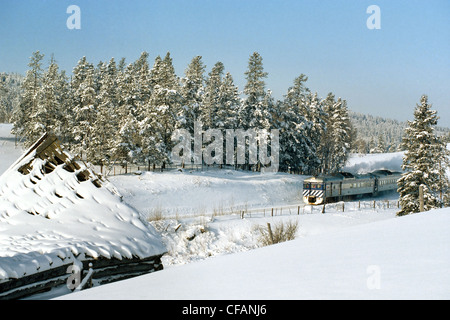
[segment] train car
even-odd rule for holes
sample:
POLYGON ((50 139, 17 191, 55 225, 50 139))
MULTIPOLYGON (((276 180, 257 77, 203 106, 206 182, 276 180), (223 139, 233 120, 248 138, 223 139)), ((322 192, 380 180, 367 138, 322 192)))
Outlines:
POLYGON ((303 199, 306 204, 318 205, 330 202, 343 200, 365 195, 376 195, 380 192, 388 191, 397 189, 397 180, 401 177, 401 172, 394 172, 387 170, 378 170, 371 173, 355 175, 345 172, 341 172, 334 174, 308 178, 304 180, 303 189, 303 199))

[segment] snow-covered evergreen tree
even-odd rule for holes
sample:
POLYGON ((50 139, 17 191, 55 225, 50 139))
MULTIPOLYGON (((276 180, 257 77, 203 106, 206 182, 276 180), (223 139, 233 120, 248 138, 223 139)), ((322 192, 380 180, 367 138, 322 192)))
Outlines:
POLYGON ((269 129, 271 125, 271 115, 269 111, 269 106, 265 103, 266 95, 264 78, 266 78, 268 73, 264 71, 261 54, 255 52, 249 57, 248 68, 245 74, 247 81, 244 88, 244 93, 246 96, 243 101, 240 116, 240 122, 239 126, 245 130, 249 128, 262 129, 269 129))
POLYGON ((239 89, 234 83, 232 75, 228 71, 223 78, 223 80, 219 89, 219 102, 218 104, 220 107, 215 116, 213 120, 213 125, 215 128, 234 129, 238 128, 238 124, 239 110, 241 102, 239 95, 239 89))
POLYGON ((205 130, 211 128, 216 128, 218 120, 218 114, 222 107, 220 99, 220 90, 222 83, 222 78, 224 70, 224 66, 222 62, 218 61, 213 67, 211 71, 208 75, 206 82, 205 90, 201 105, 200 121, 202 122, 203 128, 205 130))
POLYGON ((9 119, 9 113, 7 108, 6 97, 8 90, 5 84, 6 76, 4 81, 3 77, 0 77, 0 123, 5 122, 6 122, 7 119, 9 119))
POLYGON ((205 80, 204 76, 205 66, 202 61, 202 56, 195 56, 192 60, 185 71, 185 77, 181 79, 182 85, 180 92, 183 99, 183 105, 181 109, 180 120, 180 127, 186 129, 192 134, 194 133, 194 122, 200 119, 200 107, 202 104, 203 96, 205 88, 204 86, 205 80))
POLYGON ((400 202, 401 210, 396 214, 403 215, 419 212, 419 186, 423 185, 424 193, 424 207, 425 211, 435 208, 441 207, 448 198, 449 190, 449 182, 446 173, 448 166, 448 152, 445 145, 436 135, 434 131, 438 119, 436 110, 431 110, 431 104, 428 103, 428 96, 422 95, 420 103, 415 108, 413 121, 408 121, 408 126, 405 130, 402 146, 405 151, 402 168, 405 171, 402 176, 398 181, 398 191, 400 195, 400 202))
POLYGON ((28 70, 22 86, 23 88, 23 92, 21 96, 21 101, 18 107, 13 114, 13 122, 14 124, 12 132, 21 137, 25 138, 24 144, 27 146, 31 145, 38 137, 41 131, 39 125, 36 125, 31 116, 36 113, 39 98, 38 94, 41 88, 43 71, 42 66, 42 59, 45 56, 36 50, 30 58, 29 66, 31 70, 28 70))
POLYGON ((377 146, 370 150, 370 153, 385 153, 387 150, 386 143, 384 138, 383 135, 380 134, 378 137, 377 146))
POLYGON ((71 87, 73 95, 73 116, 70 122, 72 131, 73 143, 71 146, 71 150, 73 154, 85 159, 93 159, 96 152, 92 134, 93 130, 93 125, 97 111, 97 96, 95 88, 94 73, 94 67, 84 56, 74 69, 71 87))
POLYGON ((62 126, 64 124, 65 110, 62 109, 65 104, 66 95, 64 97, 66 85, 65 73, 60 74, 59 68, 56 62, 52 57, 49 67, 43 74, 41 87, 38 92, 36 107, 31 115, 31 120, 34 124, 35 128, 35 137, 40 136, 46 132, 51 132, 57 135, 60 135, 62 126))
POLYGON ((152 95, 150 97, 147 108, 146 121, 143 125, 147 131, 143 136, 144 138, 143 147, 153 149, 147 153, 152 155, 152 159, 148 159, 148 161, 154 161, 163 167, 170 162, 170 154, 173 145, 172 134, 175 129, 181 127, 178 121, 181 113, 182 95, 181 97, 179 80, 175 73, 169 51, 163 60, 159 56, 155 59, 155 63, 151 71, 151 77, 154 84, 152 95))
POLYGON ((338 172, 345 164, 348 158, 351 148, 352 140, 355 135, 350 120, 346 103, 346 101, 339 98, 336 102, 335 97, 332 93, 329 93, 327 97, 323 102, 324 110, 327 115, 325 118, 326 129, 322 136, 322 141, 320 145, 319 152, 321 160, 322 172, 325 173, 329 173, 338 172))
POLYGON ((108 64, 102 63, 99 67, 99 91, 97 97, 97 112, 92 125, 92 148, 97 151, 90 160, 97 164, 101 165, 102 170, 104 165, 110 162, 113 157, 113 150, 116 137, 116 131, 118 127, 118 101, 117 78, 117 66, 113 57, 108 64))
POLYGON ((313 128, 313 122, 306 119, 305 114, 309 112, 308 99, 307 100, 309 91, 304 85, 308 78, 302 74, 294 80, 294 85, 289 88, 282 105, 282 112, 279 117, 281 156, 281 169, 288 169, 303 173, 312 171, 310 167, 311 162, 319 162, 317 158, 316 147, 311 140, 312 135, 310 133, 313 128))

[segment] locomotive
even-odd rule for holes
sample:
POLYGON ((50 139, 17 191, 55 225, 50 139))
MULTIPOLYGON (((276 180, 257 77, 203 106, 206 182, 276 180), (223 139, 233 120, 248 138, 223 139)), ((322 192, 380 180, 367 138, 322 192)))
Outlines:
POLYGON ((401 176, 401 172, 397 172, 383 169, 374 171, 366 174, 353 174, 346 172, 342 172, 305 179, 303 185, 303 200, 306 204, 317 205, 323 204, 331 202, 349 199, 366 195, 376 195, 382 192, 389 191, 397 189, 397 181, 401 176))

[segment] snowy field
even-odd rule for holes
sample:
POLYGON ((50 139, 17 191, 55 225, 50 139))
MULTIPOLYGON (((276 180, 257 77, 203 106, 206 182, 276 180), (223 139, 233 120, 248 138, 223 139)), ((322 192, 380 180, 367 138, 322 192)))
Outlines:
MULTIPOLYGON (((380 299, 450 299, 450 234, 446 229, 450 222, 450 210, 446 209, 399 218, 394 215, 397 209, 393 204, 398 197, 394 192, 375 199, 368 198, 358 202, 345 203, 345 212, 340 204, 328 206, 325 214, 320 213, 321 207, 302 206, 300 211, 302 183, 306 176, 283 174, 263 174, 229 170, 211 170, 203 172, 193 171, 156 173, 146 172, 140 175, 122 175, 108 178, 123 196, 124 202, 136 209, 143 223, 149 224, 157 230, 168 252, 163 257, 164 270, 135 278, 66 295, 67 289, 34 296, 33 299, 59 298, 64 299, 380 299), (269 223, 273 226, 282 221, 298 221, 296 240, 261 248, 261 230, 269 223), (270 216, 270 207, 290 206, 270 216), (376 207, 371 206, 374 200, 378 201, 376 207)), ((369 155, 353 155, 344 170, 359 173, 380 169, 400 170, 403 153, 369 155)), ((10 125, 0 125, 0 175, 21 155, 22 151, 14 146, 14 137, 9 134, 10 125)))
MULTIPOLYGON (((78 293, 62 296, 61 299, 231 299, 390 299, 450 299, 450 234, 447 229, 450 222, 450 209, 442 209, 430 212, 358 225, 299 238, 295 240, 246 252, 227 255, 185 265, 174 267, 139 277, 86 290, 78 293)), ((329 221, 326 214, 323 218, 325 226, 337 218, 332 214, 329 221)), ((300 223, 302 228, 306 228, 307 224, 300 223)))

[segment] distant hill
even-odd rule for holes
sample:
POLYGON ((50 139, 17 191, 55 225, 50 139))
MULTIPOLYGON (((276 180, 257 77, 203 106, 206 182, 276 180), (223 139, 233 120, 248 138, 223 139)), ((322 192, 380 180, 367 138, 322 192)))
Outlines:
POLYGON ((17 73, 4 73, 0 72, 0 123, 10 122, 13 110, 16 108, 20 101, 20 95, 22 91, 21 87, 24 79, 24 76, 17 73))
MULTIPOLYGON (((408 123, 396 120, 349 111, 350 118, 353 125, 357 132, 356 137, 356 142, 353 148, 353 151, 363 153, 370 153, 391 152, 400 151, 399 146, 401 142, 403 133, 408 123), (380 146, 380 140, 385 144, 380 146)), ((450 129, 443 127, 437 127, 436 131, 439 136, 446 136, 445 140, 448 140, 450 136, 450 129)))

